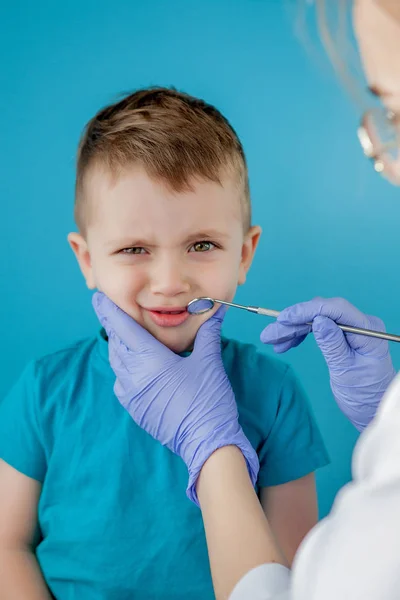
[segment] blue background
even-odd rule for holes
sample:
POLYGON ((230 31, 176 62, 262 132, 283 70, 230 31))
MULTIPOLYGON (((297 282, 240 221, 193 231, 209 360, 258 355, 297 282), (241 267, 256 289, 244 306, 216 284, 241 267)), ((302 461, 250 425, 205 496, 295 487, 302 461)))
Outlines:
MULTIPOLYGON (((113 100, 121 92, 148 85, 173 85, 217 105, 234 124, 247 151, 253 200, 254 222, 262 225, 264 233, 247 285, 238 292, 238 300, 278 309, 316 295, 345 296, 363 310, 383 317, 389 330, 400 331, 397 313, 397 239, 400 208, 396 191, 376 176, 361 154, 355 134, 359 116, 339 87, 318 46, 307 53, 293 34, 293 26, 280 0, 182 0, 145 2, 92 0, 63 2, 18 0, 4 4, 0 21, 1 197, 3 213, 0 241, 1 320, 2 326, 0 398, 9 388, 27 361, 94 333, 97 327, 88 292, 65 238, 73 228, 74 155, 81 128, 99 107, 113 100)), ((328 512, 337 489, 349 479, 351 452, 357 435, 332 401, 325 363, 311 337, 302 347, 287 355, 309 394, 333 463, 318 474, 321 514, 328 512)), ((268 320, 238 311, 228 314, 225 332, 242 340, 258 343, 259 333, 268 320)), ((399 350, 394 349, 395 363, 399 364, 399 350)))

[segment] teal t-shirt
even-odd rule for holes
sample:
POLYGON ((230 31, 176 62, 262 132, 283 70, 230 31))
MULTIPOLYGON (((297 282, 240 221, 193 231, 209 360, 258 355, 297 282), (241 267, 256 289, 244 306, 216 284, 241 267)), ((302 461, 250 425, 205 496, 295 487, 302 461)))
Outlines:
MULTIPOLYGON (((205 600, 214 598, 203 526, 200 510, 187 499, 185 492, 188 476, 184 462, 139 428, 118 401, 113 392, 115 377, 108 361, 108 344, 101 333, 95 338, 86 340, 30 364, 9 394, 0 404, 0 457, 22 473, 43 483, 38 510, 41 539, 36 549, 37 558, 49 588, 58 600, 188 600, 205 600)), ((224 365, 235 393, 242 427, 259 455, 261 465, 258 486, 268 486, 281 484, 301 477, 328 463, 327 454, 303 392, 290 368, 282 362, 259 353, 254 346, 223 339, 222 350, 224 365)))

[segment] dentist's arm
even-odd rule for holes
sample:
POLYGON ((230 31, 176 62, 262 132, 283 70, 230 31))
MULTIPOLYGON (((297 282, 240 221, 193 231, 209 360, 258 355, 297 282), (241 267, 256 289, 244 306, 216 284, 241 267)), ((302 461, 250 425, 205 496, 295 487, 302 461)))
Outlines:
MULTIPOLYGON (((259 501, 250 480, 242 453, 235 446, 228 446, 216 451, 203 466, 197 485, 197 493, 201 508, 205 528, 214 588, 217 600, 225 600, 247 572, 266 563, 274 564, 274 570, 268 586, 262 586, 258 590, 263 600, 276 600, 289 583, 289 570, 284 566, 285 560, 279 551, 259 501)), ((253 600, 253 597, 243 596, 247 600, 253 600)))

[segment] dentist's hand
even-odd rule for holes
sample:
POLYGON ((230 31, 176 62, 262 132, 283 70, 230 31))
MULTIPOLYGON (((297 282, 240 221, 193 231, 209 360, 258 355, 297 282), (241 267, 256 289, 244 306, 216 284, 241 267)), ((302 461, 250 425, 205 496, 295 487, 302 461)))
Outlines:
POLYGON ((363 430, 374 417, 382 397, 396 374, 394 370, 389 352, 388 342, 375 338, 345 333, 340 330, 336 323, 381 331, 385 331, 385 326, 379 318, 365 315, 345 300, 340 298, 326 299, 318 297, 308 302, 295 305, 282 311, 277 320, 266 328, 261 334, 261 342, 273 345, 276 353, 282 353, 301 344, 312 330, 316 341, 324 356, 329 369, 331 387, 337 403, 342 411, 359 431, 363 430), (313 323, 312 327, 306 323, 313 323))
POLYGON ((257 454, 244 434, 238 422, 238 415, 235 397, 222 362, 220 344, 220 330, 225 311, 220 309, 200 327, 191 356, 182 357, 169 350, 119 308, 103 293, 95 293, 93 299, 95 311, 109 338, 109 359, 116 376, 114 391, 119 401, 138 425, 184 460, 189 471, 188 497, 197 504, 196 482, 203 465, 213 452, 222 446, 235 445, 239 447, 246 460, 251 480, 255 484, 259 467, 257 454))

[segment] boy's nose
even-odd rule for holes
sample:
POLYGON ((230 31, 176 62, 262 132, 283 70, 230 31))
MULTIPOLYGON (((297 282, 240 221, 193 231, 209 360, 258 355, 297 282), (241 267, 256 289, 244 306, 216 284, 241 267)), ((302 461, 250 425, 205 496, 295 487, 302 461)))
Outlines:
POLYGON ((158 294, 167 297, 175 296, 179 294, 190 292, 190 285, 188 277, 181 265, 173 261, 167 261, 163 260, 153 272, 151 279, 151 292, 154 294, 158 294))

